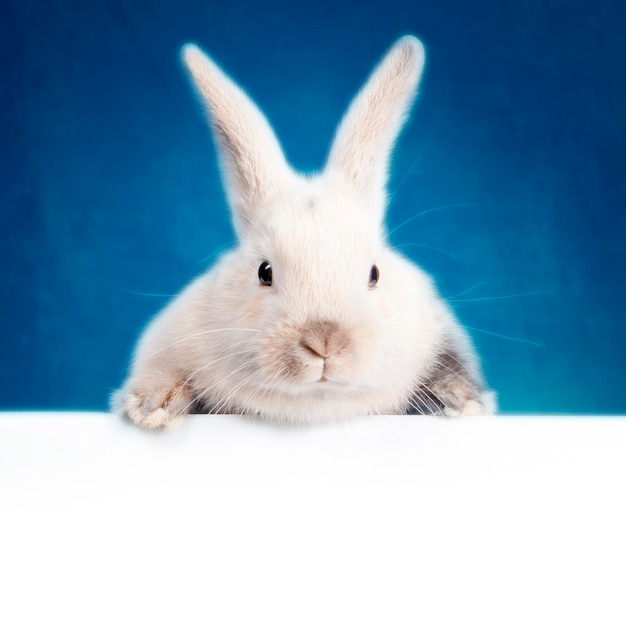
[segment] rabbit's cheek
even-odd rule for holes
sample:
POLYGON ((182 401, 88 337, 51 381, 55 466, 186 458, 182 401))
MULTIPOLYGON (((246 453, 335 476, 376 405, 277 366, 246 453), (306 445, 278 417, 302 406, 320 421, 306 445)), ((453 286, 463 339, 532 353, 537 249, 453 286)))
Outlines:
POLYGON ((296 351, 297 343, 297 329, 292 325, 285 323, 280 323, 274 325, 266 331, 260 348, 261 356, 261 367, 267 378, 266 382, 270 384, 283 384, 285 380, 297 381, 302 375, 306 367, 304 357, 296 351))
POLYGON ((305 381, 311 374, 311 363, 307 360, 306 355, 301 354, 293 347, 285 345, 281 349, 274 352, 274 358, 268 361, 267 368, 273 382, 278 382, 280 386, 287 382, 298 385, 305 381))
POLYGON ((268 301, 267 303, 268 293, 263 293, 263 289, 258 289, 256 294, 251 294, 246 302, 242 307, 239 314, 242 326, 249 328, 259 328, 260 322, 262 326, 262 318, 268 316, 268 301))

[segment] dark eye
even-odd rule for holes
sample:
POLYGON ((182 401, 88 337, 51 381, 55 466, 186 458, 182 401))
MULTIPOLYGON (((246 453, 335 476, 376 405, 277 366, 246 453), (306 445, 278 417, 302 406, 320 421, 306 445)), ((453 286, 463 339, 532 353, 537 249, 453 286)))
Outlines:
POLYGON ((259 267, 258 271, 258 275, 260 283, 264 286, 271 286, 272 282, 272 268, 271 264, 267 261, 263 261, 259 267))
POLYGON ((369 286, 370 288, 374 288, 379 280, 380 274, 378 267, 374 264, 371 268, 370 272, 369 281, 369 286))

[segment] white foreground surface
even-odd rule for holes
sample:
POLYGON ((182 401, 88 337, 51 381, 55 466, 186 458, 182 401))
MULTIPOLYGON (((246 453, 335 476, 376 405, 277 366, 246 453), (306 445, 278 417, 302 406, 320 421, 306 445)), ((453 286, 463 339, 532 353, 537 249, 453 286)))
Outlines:
POLYGON ((301 625, 494 624, 626 624, 626 419, 508 417, 450 420, 411 416, 382 417, 317 428, 279 428, 232 416, 192 416, 175 433, 145 433, 107 414, 0 413, 0 624, 174 624, 178 625, 279 624, 301 625))

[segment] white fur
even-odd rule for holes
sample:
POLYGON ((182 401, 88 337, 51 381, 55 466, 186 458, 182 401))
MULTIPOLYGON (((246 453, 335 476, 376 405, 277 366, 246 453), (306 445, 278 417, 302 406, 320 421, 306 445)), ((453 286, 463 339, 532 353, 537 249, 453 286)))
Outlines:
POLYGON ((218 150, 224 183, 240 244, 222 256, 212 269, 195 280, 157 316, 145 331, 135 351, 130 374, 123 388, 113 396, 113 409, 148 428, 166 428, 176 424, 185 413, 200 406, 215 412, 241 412, 284 421, 313 422, 343 419, 360 414, 406 412, 415 389, 428 382, 445 352, 454 354, 439 369, 445 374, 456 361, 462 369, 458 385, 448 383, 444 390, 453 400, 441 409, 441 414, 492 412, 496 406, 482 382, 477 360, 468 338, 423 271, 387 246, 383 226, 390 153, 414 98, 424 62, 423 46, 409 35, 399 40, 388 52, 350 106, 337 131, 324 170, 315 176, 305 176, 292 171, 267 120, 246 94, 194 45, 185 45, 181 56, 208 114, 218 150), (265 259, 272 264, 273 281, 270 287, 260 284, 256 270, 265 259), (373 263, 380 269, 380 280, 373 289, 367 284, 373 263))

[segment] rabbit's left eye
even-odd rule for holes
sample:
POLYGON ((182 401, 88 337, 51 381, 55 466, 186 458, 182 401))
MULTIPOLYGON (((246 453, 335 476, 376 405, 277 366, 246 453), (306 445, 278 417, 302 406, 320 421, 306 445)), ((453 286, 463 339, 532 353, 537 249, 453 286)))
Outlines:
POLYGON ((259 279, 261 285, 266 286, 272 286, 272 268, 271 264, 267 261, 263 261, 259 267, 258 271, 258 275, 259 279))
POLYGON ((368 283, 370 288, 374 288, 378 282, 380 276, 380 272, 377 266, 373 265, 370 270, 369 283, 368 283))

